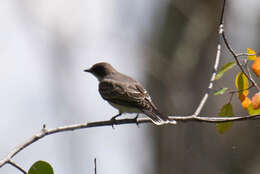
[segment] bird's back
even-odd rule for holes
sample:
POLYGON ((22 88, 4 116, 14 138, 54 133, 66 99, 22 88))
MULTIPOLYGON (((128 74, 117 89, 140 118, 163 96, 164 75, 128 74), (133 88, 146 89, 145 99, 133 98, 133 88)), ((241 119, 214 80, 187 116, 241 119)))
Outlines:
POLYGON ((114 106, 113 104, 119 104, 124 105, 130 107, 137 108, 140 110, 155 121, 160 122, 168 120, 168 117, 160 113, 157 108, 152 101, 151 97, 150 96, 143 86, 138 82, 132 78, 128 76, 121 73, 115 73, 117 74, 111 76, 107 76, 104 80, 100 82, 100 90, 99 90, 101 94, 104 99, 108 100, 111 105, 114 106))

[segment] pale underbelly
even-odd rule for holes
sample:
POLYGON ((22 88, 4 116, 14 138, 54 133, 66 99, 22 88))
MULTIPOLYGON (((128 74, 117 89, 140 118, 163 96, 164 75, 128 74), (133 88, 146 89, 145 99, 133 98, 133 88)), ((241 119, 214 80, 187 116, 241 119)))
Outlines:
POLYGON ((142 110, 141 112, 138 108, 123 106, 124 105, 119 105, 114 103, 108 102, 110 105, 119 110, 120 113, 142 113, 142 110))

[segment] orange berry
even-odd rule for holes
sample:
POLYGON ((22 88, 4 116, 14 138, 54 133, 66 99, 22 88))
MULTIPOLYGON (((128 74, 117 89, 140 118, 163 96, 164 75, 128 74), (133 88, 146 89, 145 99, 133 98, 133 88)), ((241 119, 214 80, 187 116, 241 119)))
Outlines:
POLYGON ((254 73, 259 77, 260 77, 260 57, 257 57, 252 65, 252 67, 251 67, 254 73))
POLYGON ((256 93, 252 98, 252 106, 254 110, 255 108, 255 110, 259 108, 260 108, 260 92, 256 93))
POLYGON ((251 100, 247 97, 241 102, 241 104, 244 109, 248 109, 249 105, 251 104, 251 100))

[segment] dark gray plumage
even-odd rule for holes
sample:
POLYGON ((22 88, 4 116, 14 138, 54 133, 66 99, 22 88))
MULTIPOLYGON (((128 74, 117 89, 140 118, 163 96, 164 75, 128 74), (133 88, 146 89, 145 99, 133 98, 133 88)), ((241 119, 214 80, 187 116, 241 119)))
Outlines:
POLYGON ((175 124, 175 121, 170 121, 167 116, 161 114, 153 103, 150 96, 140 83, 130 77, 118 72, 108 63, 102 62, 103 63, 98 63, 94 65, 89 69, 85 70, 85 72, 89 72, 93 74, 99 81, 99 93, 101 94, 102 98, 109 102, 112 106, 119 110, 119 116, 123 113, 143 113, 149 117, 155 124, 159 125, 167 123, 171 123, 175 124))

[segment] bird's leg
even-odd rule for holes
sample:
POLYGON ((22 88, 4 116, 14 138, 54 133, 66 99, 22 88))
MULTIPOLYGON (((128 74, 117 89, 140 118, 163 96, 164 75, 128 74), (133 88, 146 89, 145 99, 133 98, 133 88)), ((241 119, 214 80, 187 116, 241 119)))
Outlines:
POLYGON ((118 116, 122 115, 122 113, 120 113, 116 115, 111 118, 111 121, 115 121, 117 117, 120 117, 118 116))
POLYGON ((112 122, 112 127, 114 130, 114 125, 116 122, 116 118, 122 115, 122 113, 120 113, 114 116, 110 119, 112 122))
POLYGON ((134 119, 138 128, 139 128, 139 124, 137 120, 139 116, 139 113, 137 113, 136 117, 134 119))

